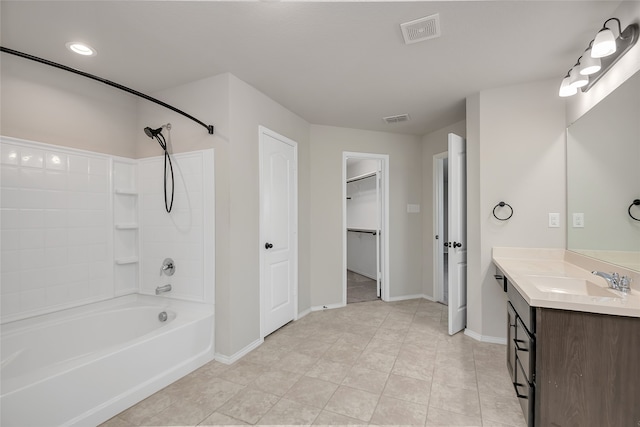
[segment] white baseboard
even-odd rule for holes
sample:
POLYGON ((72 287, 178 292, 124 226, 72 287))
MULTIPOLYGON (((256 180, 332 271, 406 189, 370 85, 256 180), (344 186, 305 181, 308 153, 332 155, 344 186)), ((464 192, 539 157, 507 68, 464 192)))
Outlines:
POLYGON ((467 328, 466 327, 464 334, 478 341, 483 342, 489 343, 506 345, 507 342, 506 338, 488 336, 484 336, 467 328))
POLYGON ((309 308, 299 313, 298 314, 296 320, 298 320, 304 317, 312 312, 312 308, 309 308))
POLYGON ((265 341, 262 339, 257 339, 239 351, 234 354, 230 356, 224 355, 219 353, 215 353, 215 360, 224 364, 230 365, 241 359, 244 356, 262 344, 265 341))
POLYGON ((318 306, 311 307, 311 311, 319 311, 327 309, 331 309, 342 308, 346 306, 345 304, 340 303, 336 303, 334 304, 330 304, 326 305, 318 306))
POLYGON ((389 302, 404 301, 402 300, 416 299, 421 298, 428 299, 425 294, 416 294, 412 295, 408 295, 392 297, 385 301, 389 302))
POLYGON ((434 302, 436 302, 438 301, 434 298, 436 297, 429 296, 425 294, 423 294, 422 297, 427 300, 434 302))

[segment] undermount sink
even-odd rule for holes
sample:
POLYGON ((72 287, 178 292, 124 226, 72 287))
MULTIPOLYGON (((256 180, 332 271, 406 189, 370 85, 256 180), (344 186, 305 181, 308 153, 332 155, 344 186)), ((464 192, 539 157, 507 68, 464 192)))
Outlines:
POLYGON ((532 275, 528 276, 533 284, 539 291, 548 293, 577 295, 620 298, 620 296, 614 291, 596 284, 585 279, 571 277, 557 276, 538 276, 532 275))

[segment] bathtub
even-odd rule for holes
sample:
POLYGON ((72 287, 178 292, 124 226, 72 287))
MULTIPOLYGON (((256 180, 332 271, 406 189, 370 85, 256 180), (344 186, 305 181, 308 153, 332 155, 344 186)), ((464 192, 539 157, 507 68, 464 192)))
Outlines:
POLYGON ((2 427, 94 426, 104 421, 213 359, 214 351, 214 316, 213 306, 142 295, 130 295, 110 300, 1 325, 0 410, 2 427))

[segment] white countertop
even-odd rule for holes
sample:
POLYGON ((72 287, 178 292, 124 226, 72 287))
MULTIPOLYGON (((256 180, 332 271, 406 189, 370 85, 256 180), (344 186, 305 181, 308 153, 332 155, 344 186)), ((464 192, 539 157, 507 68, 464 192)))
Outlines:
MULTIPOLYGON (((640 317, 640 293, 637 289, 637 274, 629 273, 634 280, 631 292, 624 294, 608 287, 605 279, 592 274, 590 269, 584 268, 584 263, 580 266, 568 261, 577 259, 575 254, 567 255, 565 250, 559 249, 497 248, 493 248, 493 262, 506 276, 523 297, 531 306, 605 314, 635 317, 640 317), (587 281, 590 288, 589 295, 551 290, 547 283, 555 280, 568 282, 572 279, 583 279, 587 281)), ((613 266, 608 270, 594 262, 592 269, 608 272, 619 271, 621 275, 627 273, 624 269, 613 266)))

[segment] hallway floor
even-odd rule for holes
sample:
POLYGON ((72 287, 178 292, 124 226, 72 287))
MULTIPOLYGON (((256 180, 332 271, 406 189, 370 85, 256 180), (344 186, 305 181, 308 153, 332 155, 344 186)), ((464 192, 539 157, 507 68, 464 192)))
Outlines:
POLYGON ((525 427, 525 422, 506 369, 505 346, 478 342, 460 333, 450 337, 447 333, 447 314, 445 306, 422 299, 388 303, 380 301, 351 304, 344 308, 314 312, 296 322, 291 323, 269 336, 262 345, 231 366, 213 361, 104 423, 102 427, 159 426, 197 426, 257 424, 264 425, 350 425, 384 425, 525 427))
POLYGON ((347 270, 347 304, 371 301, 375 301, 378 300, 377 293, 377 284, 375 280, 369 278, 349 270, 347 270))

